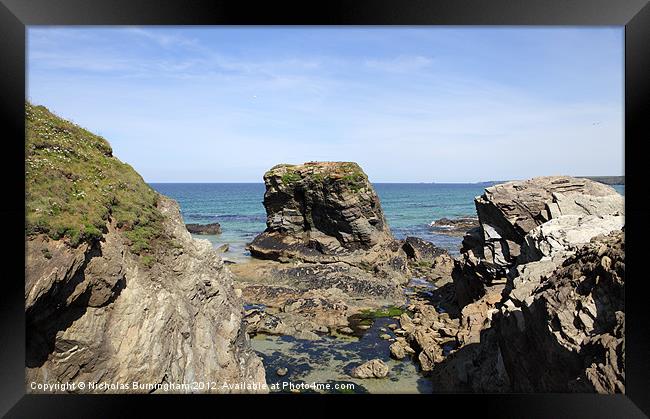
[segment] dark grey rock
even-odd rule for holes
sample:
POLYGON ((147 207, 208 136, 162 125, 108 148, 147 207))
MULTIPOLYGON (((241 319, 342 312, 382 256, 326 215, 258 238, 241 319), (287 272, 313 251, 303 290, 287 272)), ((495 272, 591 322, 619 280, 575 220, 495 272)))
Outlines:
POLYGON ((431 230, 439 234, 444 234, 454 236, 463 236, 468 231, 479 226, 478 217, 462 217, 460 218, 443 218, 433 221, 430 225, 431 230))
POLYGON ((208 224, 186 224, 186 227, 189 232, 193 234, 204 235, 216 235, 222 233, 221 227, 219 223, 212 223, 208 224))
POLYGON ((386 223, 378 197, 364 172, 356 163, 344 162, 313 162, 302 165, 278 165, 264 174, 265 187, 264 204, 267 214, 267 229, 250 243, 248 248, 254 257, 276 260, 296 259, 311 262, 332 262, 361 251, 378 255, 395 241, 386 223))
POLYGON ((436 246, 432 243, 419 238, 408 236, 404 241, 402 247, 409 259, 417 261, 432 261, 438 257, 447 253, 445 250, 436 246))

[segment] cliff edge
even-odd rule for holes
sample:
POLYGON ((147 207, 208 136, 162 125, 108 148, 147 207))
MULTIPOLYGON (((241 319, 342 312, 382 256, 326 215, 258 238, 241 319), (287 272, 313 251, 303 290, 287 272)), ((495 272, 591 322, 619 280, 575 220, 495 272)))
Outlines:
POLYGON ((27 104, 26 179, 27 194, 25 309, 27 323, 26 390, 32 392, 31 382, 55 384, 69 382, 111 384, 77 391, 122 393, 168 391, 182 393, 264 391, 265 375, 261 361, 252 351, 242 325, 242 300, 233 287, 232 276, 208 241, 193 239, 184 226, 177 203, 153 191, 132 168, 113 157, 111 147, 104 139, 56 116, 43 107, 27 104))

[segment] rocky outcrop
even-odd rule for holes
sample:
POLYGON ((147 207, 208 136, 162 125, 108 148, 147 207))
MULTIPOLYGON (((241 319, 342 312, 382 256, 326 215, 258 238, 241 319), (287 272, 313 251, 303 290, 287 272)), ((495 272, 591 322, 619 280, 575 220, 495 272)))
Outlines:
POLYGON ((368 361, 359 366, 354 368, 351 373, 352 377, 364 379, 369 378, 383 378, 387 376, 389 372, 388 366, 382 361, 378 359, 375 359, 368 361))
POLYGON ((363 307, 374 307, 383 301, 386 305, 401 304, 404 300, 400 285, 408 280, 408 261, 400 241, 394 239, 386 223, 378 196, 358 164, 343 162, 312 162, 301 165, 277 165, 264 175, 265 188, 264 203, 267 214, 267 228, 247 246, 253 256, 258 259, 254 265, 233 267, 239 278, 248 283, 243 288, 248 301, 268 305, 265 314, 250 318, 249 331, 278 334, 280 330, 289 335, 316 338, 318 333, 343 329, 348 326, 346 315, 357 312, 363 307), (273 290, 276 286, 290 291, 277 297, 273 290), (271 316, 277 318, 271 328, 265 326, 265 319, 271 316))
POLYGON ((624 216, 620 215, 588 216, 570 215, 563 215, 547 222, 530 231, 524 238, 521 248, 521 253, 518 260, 519 264, 536 261, 564 252, 572 252, 590 241, 593 237, 622 229, 624 225, 624 216))
POLYGON ((625 325, 624 292, 625 259, 623 231, 616 231, 606 235, 597 236, 571 254, 559 254, 517 267, 518 275, 511 284, 504 285, 500 290, 490 286, 484 296, 464 307, 456 336, 459 347, 448 356, 436 362, 430 373, 435 386, 453 392, 574 392, 625 393, 625 325))
POLYGON ((421 239, 409 237, 402 241, 394 239, 385 220, 379 199, 367 177, 356 163, 341 162, 313 162, 302 165, 277 165, 264 175, 266 190, 263 202, 267 212, 267 228, 247 246, 256 263, 232 268, 242 283, 242 288, 248 302, 267 306, 263 313, 255 312, 248 319, 249 330, 253 333, 285 334, 316 339, 320 333, 349 329, 347 317, 364 310, 406 304, 406 297, 402 288, 413 275, 432 281, 451 281, 452 259, 447 252, 421 239), (279 286, 283 293, 274 292, 279 286))
POLYGON ((624 307, 625 275, 625 253, 623 232, 619 231, 605 236, 599 236, 583 247, 550 274, 544 275, 539 285, 524 300, 518 299, 511 304, 506 304, 496 325, 501 351, 514 390, 527 392, 570 391, 608 393, 623 393, 625 389, 624 379, 625 373, 625 311, 624 307))
POLYGON ((383 212, 377 195, 365 174, 356 163, 340 162, 314 162, 301 165, 278 165, 264 174, 265 187, 264 204, 267 214, 267 229, 250 243, 248 247, 252 255, 259 258, 284 261, 293 260, 316 263, 344 262, 356 265, 386 263, 398 249, 399 245, 393 237, 384 218, 383 212))
POLYGON ((478 218, 474 217, 462 217, 458 218, 443 218, 430 222, 430 229, 435 233, 453 236, 463 236, 468 231, 479 226, 478 218))
POLYGON ((186 228, 190 233, 200 235, 217 235, 222 233, 221 227, 219 223, 201 224, 193 224, 189 223, 191 224, 186 224, 186 228))
MULTIPOLYGON (((264 371, 260 360, 250 349, 247 336, 242 329, 242 301, 234 292, 231 275, 208 242, 193 240, 185 229, 176 203, 161 196, 158 207, 165 216, 165 231, 176 241, 176 247, 157 256, 158 261, 148 269, 130 251, 122 234, 111 224, 102 241, 72 249, 61 242, 42 237, 31 237, 27 244, 26 287, 27 347, 27 381, 55 383, 76 381, 116 383, 141 383, 146 385, 190 383, 194 381, 216 382, 220 385, 212 390, 183 388, 169 390, 173 392, 232 392, 220 386, 224 383, 246 383, 259 386, 265 383, 264 371)), ((139 389, 107 388, 96 392, 150 392, 156 389, 147 387, 139 389)))
POLYGON ((499 232, 503 238, 507 239, 521 237, 536 226, 560 215, 605 215, 618 213, 622 211, 622 196, 612 188, 587 179, 573 178, 565 176, 536 177, 530 180, 510 182, 493 186, 485 189, 485 194, 476 199, 477 213, 482 226, 488 225, 499 232))
MULTIPOLYGON (((464 238, 461 259, 456 262, 452 273, 454 290, 459 312, 458 322, 433 323, 431 330, 417 330, 438 316, 428 305, 416 307, 412 321, 405 315, 400 320, 410 346, 416 350, 422 369, 428 371, 435 387, 454 392, 563 392, 572 391, 609 393, 624 392, 624 242, 623 238, 624 218, 623 198, 607 186, 581 179, 553 177, 505 184, 486 189, 486 194, 475 199, 481 227, 468 231, 464 238), (446 355, 439 337, 448 335, 456 346, 446 355)), ((395 345, 393 357, 403 356, 402 350, 395 345)))
POLYGON ((464 238, 462 249, 462 259, 456 265, 453 276, 457 287, 458 302, 462 306, 481 297, 487 286, 505 283, 507 277, 513 274, 512 270, 519 263, 531 262, 561 249, 566 249, 583 244, 595 235, 619 229, 623 222, 624 212, 624 201, 622 196, 609 186, 586 179, 556 176, 504 183, 487 188, 482 196, 477 197, 475 201, 480 227, 469 231, 464 238))
POLYGON ((407 257, 409 270, 412 276, 426 279, 439 285, 451 279, 451 275, 454 265, 454 261, 447 251, 436 246, 432 243, 416 237, 406 237, 402 243, 402 249, 407 257))
POLYGON ((59 391, 126 393, 175 392, 265 392, 265 374, 261 361, 252 350, 242 324, 243 302, 233 287, 232 276, 208 240, 194 240, 183 223, 177 203, 153 191, 132 168, 113 157, 107 141, 51 114, 46 108, 27 106, 27 217, 26 264, 25 268, 26 372, 27 391, 32 392, 31 382, 52 384, 84 382, 85 388, 63 388, 59 391))

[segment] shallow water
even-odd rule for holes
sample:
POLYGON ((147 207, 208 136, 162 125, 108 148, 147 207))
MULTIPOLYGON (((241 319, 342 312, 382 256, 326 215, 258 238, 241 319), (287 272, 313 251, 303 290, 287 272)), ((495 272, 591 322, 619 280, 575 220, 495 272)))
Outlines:
MULTIPOLYGON (((329 390, 320 387, 314 392, 329 393, 431 393, 432 389, 429 380, 422 376, 414 362, 408 358, 400 361, 390 358, 388 348, 392 342, 380 338, 379 335, 386 333, 392 337, 396 337, 386 326, 391 323, 398 323, 395 318, 379 318, 374 321, 371 327, 360 337, 340 335, 323 335, 320 340, 304 340, 286 336, 277 336, 257 335, 251 339, 252 348, 260 355, 264 362, 268 384, 278 386, 271 391, 282 392, 289 392, 291 383, 320 384, 328 383, 333 387, 329 390), (353 378, 349 374, 354 367, 373 359, 381 359, 389 368, 388 377, 381 379, 374 378, 368 379, 353 378), (334 389, 334 384, 352 383, 352 388, 334 389), (276 373, 278 368, 287 368, 287 374, 281 377, 276 373)), ((315 391, 309 388, 308 392, 315 391)))
MULTIPOLYGON (((355 332, 351 335, 338 334, 332 335, 322 335, 320 340, 297 339, 289 336, 256 335, 251 340, 252 347, 264 361, 268 385, 276 385, 271 391, 282 392, 289 392, 292 384, 330 384, 330 390, 321 387, 314 390, 314 386, 301 392, 340 393, 344 392, 363 393, 432 393, 433 389, 430 380, 421 373, 417 364, 410 356, 400 360, 395 360, 390 357, 389 346, 394 343, 379 336, 386 333, 392 338, 397 337, 388 326, 392 323, 399 325, 398 317, 387 317, 371 319, 358 314, 349 318, 350 326, 355 332), (388 377, 381 379, 358 379, 349 375, 353 368, 371 359, 382 359, 390 369, 388 377), (287 368, 287 373, 284 377, 277 374, 278 368, 287 368), (333 388, 337 385, 353 385, 342 389, 333 388), (369 325, 370 329, 363 329, 363 325, 369 325)), ((403 290, 409 299, 417 297, 426 299, 436 287, 425 279, 413 278, 403 290)), ((449 344, 442 348, 446 354, 454 348, 454 344, 449 344)), ((262 309, 264 307, 256 304, 255 308, 262 309)))

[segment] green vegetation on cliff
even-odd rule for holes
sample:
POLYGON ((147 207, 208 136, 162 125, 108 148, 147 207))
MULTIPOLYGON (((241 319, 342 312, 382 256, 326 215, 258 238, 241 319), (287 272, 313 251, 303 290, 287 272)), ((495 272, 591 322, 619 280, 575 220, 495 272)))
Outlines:
POLYGON ((281 177, 281 179, 284 184, 288 184, 296 182, 302 179, 300 175, 296 172, 289 170, 287 170, 281 177))
POLYGON ((105 230, 109 217, 113 219, 131 243, 132 252, 140 254, 151 249, 151 242, 161 235, 162 217, 156 206, 158 196, 132 167, 112 156, 112 149, 105 139, 55 115, 43 106, 35 106, 27 103, 26 110, 26 233, 30 235, 43 233, 54 239, 65 239, 74 247, 83 242, 99 239, 105 230))
POLYGON ((368 181, 367 177, 358 164, 351 162, 310 162, 302 165, 279 164, 270 169, 264 176, 265 178, 276 175, 280 177, 280 181, 285 185, 289 185, 301 181, 312 184, 321 184, 327 182, 340 182, 345 185, 351 190, 356 192, 364 187, 368 181))

